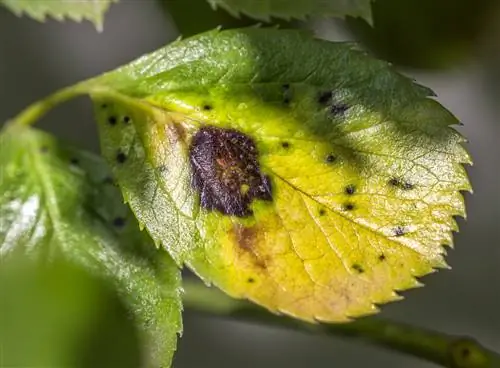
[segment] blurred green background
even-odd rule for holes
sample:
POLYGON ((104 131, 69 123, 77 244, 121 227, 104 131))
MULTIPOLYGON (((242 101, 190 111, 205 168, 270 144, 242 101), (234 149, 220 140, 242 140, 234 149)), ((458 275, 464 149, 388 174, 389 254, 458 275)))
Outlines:
MULTIPOLYGON (((456 249, 450 251, 448 260, 453 269, 424 278, 427 287, 404 293, 407 300, 383 307, 382 316, 412 323, 454 334, 474 336, 489 347, 500 350, 500 205, 500 5, 498 0, 379 0, 374 10, 374 30, 360 20, 312 20, 308 24, 318 35, 334 40, 361 39, 376 54, 394 62, 406 73, 434 89, 440 101, 465 123, 460 129, 470 140, 468 146, 476 163, 469 170, 475 194, 466 196, 468 207, 468 221, 460 220, 461 232, 456 235, 456 249)), ((0 7, 0 122, 4 122, 28 104, 59 88, 114 68, 177 38, 179 32, 161 3, 151 0, 124 0, 112 6, 105 20, 104 33, 98 34, 90 24, 48 22, 41 24, 26 18, 19 19, 0 7)), ((49 365, 67 364, 84 367, 135 367, 141 360, 134 329, 126 315, 125 308, 107 286, 78 270, 61 268, 41 279, 35 274, 16 273, 0 274, 0 338, 16 331, 20 334, 19 341, 26 341, 25 359, 30 352, 45 356, 49 365), (39 353, 36 341, 44 340, 50 348, 52 341, 63 341, 74 354, 69 363, 59 363, 51 358, 51 352, 39 353), (44 328, 67 323, 68 337, 43 335, 44 328), (13 312, 15 303, 27 306, 26 310, 13 312), (66 272, 70 276, 61 278, 58 272, 66 272), (62 280, 72 280, 72 284, 58 283, 62 280), (71 322, 66 311, 75 317, 71 322)), ((185 328, 174 363, 175 367, 329 367, 433 367, 431 364, 347 340, 305 336, 293 332, 214 319, 185 312, 185 328)), ((82 99, 63 105, 42 121, 42 127, 83 148, 98 151, 97 135, 89 101, 82 99)), ((190 16, 181 18, 180 28, 200 30, 200 20, 213 18, 208 8, 196 8, 196 0, 184 0, 189 6, 190 16)), ((222 14, 222 23, 230 19, 222 14)))

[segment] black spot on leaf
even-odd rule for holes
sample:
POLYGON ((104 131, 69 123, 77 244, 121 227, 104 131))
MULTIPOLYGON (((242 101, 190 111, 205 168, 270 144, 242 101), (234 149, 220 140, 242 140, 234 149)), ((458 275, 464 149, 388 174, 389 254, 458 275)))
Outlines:
POLYGON ((406 183, 403 183, 402 189, 407 190, 409 190, 414 189, 414 185, 408 182, 404 182, 406 183))
POLYGON ((380 254, 378 258, 381 262, 386 260, 386 258, 385 254, 380 254))
POLYGON ((283 141, 281 144, 282 147, 286 149, 290 147, 290 143, 286 141, 283 141))
POLYGON ((103 103, 101 106, 102 109, 105 109, 109 106, 105 103, 103 103))
POLYGON ((397 226, 397 227, 393 229, 394 235, 398 237, 401 236, 402 236, 406 234, 406 232, 405 228, 401 226, 397 226))
POLYGON ((116 156, 116 161, 121 164, 122 163, 124 163, 126 161, 127 157, 123 152, 119 152, 116 156))
POLYGON ((80 162, 78 158, 71 158, 70 160, 70 164, 74 166, 78 166, 80 162))
POLYGON ((121 217, 115 217, 112 222, 113 226, 120 228, 122 228, 125 224, 125 218, 121 217))
POLYGON ((292 93, 291 89, 290 84, 284 84, 282 85, 283 93, 283 102, 284 104, 288 104, 291 102, 292 98, 292 93))
POLYGON ((124 116, 123 118, 123 122, 127 124, 130 122, 131 118, 128 116, 124 116))
POLYGON ((319 215, 322 216, 324 216, 326 214, 326 210, 323 208, 322 207, 319 211, 319 215))
POLYGON ((364 273, 364 270, 362 266, 358 264, 353 264, 352 267, 354 270, 361 274, 362 273, 364 273))
POLYGON ((325 161, 328 163, 332 163, 336 161, 336 157, 332 154, 330 154, 325 157, 325 161))
POLYGON ((349 108, 349 106, 343 103, 333 103, 330 107, 329 111, 332 116, 334 117, 343 116, 345 113, 349 108))
POLYGON ((116 125, 117 121, 116 117, 114 116, 110 116, 108 119, 108 123, 113 126, 116 125))
POLYGON ((213 107, 211 105, 207 104, 203 105, 203 110, 208 111, 212 110, 213 107))
POLYGON ((328 112, 332 117, 336 117, 343 116, 349 108, 349 106, 341 101, 337 101, 334 97, 335 95, 333 91, 324 91, 319 94, 317 100, 319 104, 323 106, 328 107, 328 112))
POLYGON ((347 186, 346 185, 345 192, 348 195, 353 195, 355 193, 356 189, 355 185, 351 184, 347 186))
POLYGON ((332 100, 332 92, 330 91, 324 91, 319 94, 318 99, 317 99, 319 104, 327 106, 332 100))
POLYGON ((269 178, 261 173, 258 161, 258 154, 253 140, 248 136, 235 130, 207 126, 201 128, 193 137, 189 151, 190 162, 193 174, 192 185, 200 193, 200 205, 207 210, 216 210, 224 214, 245 217, 253 214, 249 206, 254 199, 272 201, 271 186, 269 178))
POLYGON ((247 279, 247 282, 250 283, 254 283, 255 281, 255 279, 251 277, 247 279))
POLYGON ((346 211, 350 211, 354 210, 355 206, 353 203, 348 202, 343 205, 343 209, 346 211))
POLYGON ((391 178, 388 182, 388 184, 394 187, 405 190, 410 190, 414 189, 414 184, 411 183, 407 181, 404 181, 400 179, 396 178, 391 178))

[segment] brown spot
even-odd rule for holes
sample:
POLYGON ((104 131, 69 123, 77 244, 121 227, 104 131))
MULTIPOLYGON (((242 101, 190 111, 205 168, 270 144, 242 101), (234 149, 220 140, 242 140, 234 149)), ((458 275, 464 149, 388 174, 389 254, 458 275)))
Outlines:
POLYGON ((237 243, 241 249, 248 251, 252 251, 256 238, 257 234, 256 233, 255 227, 246 227, 242 225, 234 225, 234 235, 235 233, 237 243))
POLYGON ((250 256, 253 262, 258 268, 265 269, 267 268, 266 263, 266 259, 259 255, 256 249, 256 245, 258 241, 258 233, 259 231, 257 226, 246 227, 246 226, 239 224, 235 224, 232 229, 233 234, 238 248, 240 252, 250 256))
POLYGON ((248 283, 254 283, 255 281, 255 279, 251 277, 250 276, 247 280, 248 283))
POLYGON ((386 260, 386 258, 385 254, 380 254, 378 258, 381 262, 386 260))

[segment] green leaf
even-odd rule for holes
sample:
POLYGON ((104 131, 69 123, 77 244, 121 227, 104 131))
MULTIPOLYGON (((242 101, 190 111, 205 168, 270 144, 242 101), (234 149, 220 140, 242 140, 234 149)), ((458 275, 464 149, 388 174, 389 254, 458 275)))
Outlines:
POLYGON ((167 10, 179 31, 184 37, 193 35, 202 32, 210 30, 220 26, 224 28, 232 28, 245 27, 254 25, 258 22, 252 18, 244 17, 236 18, 232 16, 226 11, 222 9, 212 9, 206 0, 192 0, 188 1, 168 0, 160 0, 163 7, 167 10))
POLYGON ((345 16, 362 17, 371 23, 371 0, 297 0, 293 1, 273 0, 206 0, 211 4, 214 9, 219 6, 225 9, 237 18, 241 13, 260 20, 269 21, 270 17, 275 17, 287 19, 304 19, 309 16, 331 16, 344 18, 345 16))
POLYGON ((151 353, 150 366, 169 366, 176 346, 176 334, 181 331, 180 276, 179 271, 168 255, 155 249, 147 235, 139 231, 137 223, 121 200, 121 196, 112 183, 107 169, 101 159, 91 154, 62 145, 45 133, 18 126, 9 126, 0 137, 0 163, 2 170, 2 179, 0 186, 0 254, 4 260, 19 253, 43 263, 64 259, 74 263, 111 282, 125 301, 142 328, 144 344, 151 353))
POLYGON ((0 0, 0 4, 6 7, 19 16, 25 14, 36 20, 43 22, 48 15, 59 21, 63 21, 66 17, 81 23, 82 20, 87 20, 93 23, 98 30, 102 32, 104 14, 113 2, 117 2, 119 0, 28 0, 0 0))
POLYGON ((70 263, 58 260, 46 265, 35 262, 27 257, 11 257, 2 260, 0 271, 0 344, 2 348, 1 367, 113 367, 136 368, 145 360, 143 350, 140 344, 139 334, 128 309, 108 284, 70 263))

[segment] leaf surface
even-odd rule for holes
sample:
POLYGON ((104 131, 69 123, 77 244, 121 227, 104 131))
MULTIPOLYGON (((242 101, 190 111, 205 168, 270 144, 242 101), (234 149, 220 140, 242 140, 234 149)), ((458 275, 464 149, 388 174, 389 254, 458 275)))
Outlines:
POLYGON ((151 366, 169 366, 176 346, 176 334, 181 331, 180 272, 167 253, 156 250, 147 234, 140 232, 136 221, 123 203, 119 192, 113 184, 106 165, 99 157, 61 144, 47 134, 22 127, 10 126, 0 136, 0 166, 3 172, 0 187, 0 256, 5 260, 15 255, 20 255, 34 259, 43 264, 61 259, 71 262, 110 282, 117 290, 133 313, 143 331, 143 339, 151 354, 151 366))
POLYGON ((247 29, 210 32, 173 44, 93 81, 93 98, 101 137, 103 154, 111 164, 125 198, 135 214, 156 241, 162 244, 179 264, 186 264, 208 283, 213 283, 234 297, 247 298, 272 310, 307 320, 339 321, 376 312, 376 305, 399 299, 396 292, 420 285, 416 278, 445 266, 443 245, 452 245, 452 232, 458 229, 453 217, 466 215, 461 190, 471 190, 463 164, 471 162, 461 143, 465 140, 450 126, 459 122, 432 98, 432 91, 393 71, 387 63, 372 59, 351 44, 320 41, 302 32, 265 29, 247 29))
POLYGON ((105 13, 113 2, 117 2, 119 0, 28 0, 0 0, 0 4, 6 7, 19 16, 25 14, 36 20, 43 22, 49 16, 59 21, 63 21, 66 18, 79 22, 83 20, 87 20, 93 23, 98 30, 102 31, 103 22, 105 13))
POLYGON ((371 0, 297 0, 293 1, 273 0, 207 0, 214 7, 222 7, 236 17, 241 13, 260 20, 269 21, 270 17, 275 17, 287 19, 304 19, 309 16, 331 16, 343 18, 347 16, 362 17, 371 23, 371 0))

